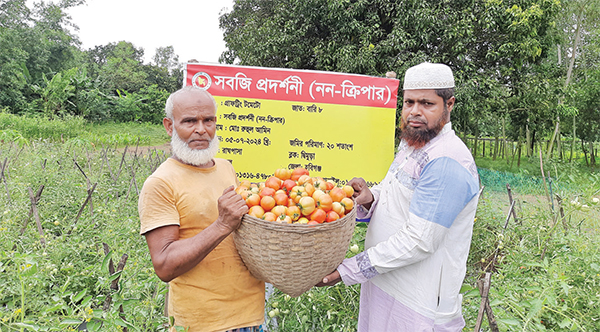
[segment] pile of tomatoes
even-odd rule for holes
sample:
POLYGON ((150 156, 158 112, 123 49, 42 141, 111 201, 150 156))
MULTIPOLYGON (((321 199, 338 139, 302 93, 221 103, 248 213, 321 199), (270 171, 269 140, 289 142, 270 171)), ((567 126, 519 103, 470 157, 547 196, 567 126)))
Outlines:
POLYGON ((352 210, 354 203, 351 198, 354 192, 353 187, 346 185, 339 187, 331 181, 326 181, 320 177, 311 177, 308 170, 304 168, 297 168, 292 170, 286 169, 277 169, 273 176, 269 177, 265 182, 255 183, 243 180, 235 190, 246 202, 249 208, 248 214, 257 218, 268 221, 285 223, 316 224, 335 221, 352 210))

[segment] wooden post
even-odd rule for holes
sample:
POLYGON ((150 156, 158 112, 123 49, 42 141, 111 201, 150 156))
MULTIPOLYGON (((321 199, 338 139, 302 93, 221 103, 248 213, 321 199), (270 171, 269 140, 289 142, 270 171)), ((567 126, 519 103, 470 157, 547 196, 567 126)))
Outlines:
POLYGON ((5 171, 8 159, 6 156, 0 170, 0 179, 2 179, 4 183, 7 195, 8 202, 12 201, 11 200, 10 193, 8 188, 7 181, 5 175, 5 171))
POLYGON ((562 204, 562 198, 557 194, 555 194, 556 196, 559 209, 559 211, 563 225, 565 232, 566 235, 568 231, 568 226, 566 220, 563 207, 562 204))
MULTIPOLYGON (((28 222, 29 218, 33 215, 33 205, 32 205, 29 212, 28 216, 25 220, 23 224, 23 227, 21 228, 20 235, 23 235, 26 229, 28 222)), ((35 198, 35 203, 37 204, 39 201, 44 188, 44 185, 41 185, 38 190, 34 198, 35 198)))
POLYGON ((549 203, 549 207, 553 206, 552 205, 552 201, 548 192, 548 188, 547 185, 543 168, 543 160, 541 148, 539 152, 540 162, 540 166, 543 182, 544 187, 546 195, 547 198, 549 203))
MULTIPOLYGON (((86 182, 88 193, 89 195, 90 186, 91 188, 91 183, 88 177, 78 163, 74 160, 74 162, 77 167, 82 174, 86 180, 86 182)), ((92 217, 94 213, 93 205, 93 201, 91 197, 89 203, 90 209, 90 213, 92 217)))
MULTIPOLYGON (((91 199, 91 197, 94 191, 97 184, 95 182, 91 189, 87 190, 87 192, 88 194, 86 199, 80 209, 78 213, 74 222, 74 226, 77 223, 85 207, 91 199)), ((72 230, 68 230, 70 231, 66 234, 70 234, 72 230)))
POLYGON ((45 242, 44 233, 39 216, 38 210, 37 207, 37 202, 32 190, 29 186, 28 189, 29 194, 31 202, 33 214, 35 218, 38 230, 38 232, 40 236, 40 240, 41 244, 45 247, 45 242))
MULTIPOLYGON (((509 204, 514 205, 514 201, 512 196, 512 192, 509 184, 507 182, 506 186, 508 194, 509 200, 509 204)), ((517 222, 518 222, 518 220, 515 209, 512 209, 512 213, 514 221, 517 222)))
MULTIPOLYGON (((123 254, 117 266, 117 270, 115 272, 114 265, 112 259, 113 258, 109 259, 109 273, 112 277, 112 275, 117 272, 122 272, 128 258, 128 254, 123 254)), ((121 275, 112 280, 110 287, 111 293, 119 290, 119 285, 118 285, 121 275)), ((103 306, 103 311, 107 312, 110 308, 112 300, 112 295, 109 294, 105 299, 103 306)), ((119 308, 119 313, 122 319, 125 321, 124 310, 121 304, 119 308)), ((110 250, 107 244, 103 242, 104 251, 107 256, 110 250)), ((128 331, 128 327, 123 327, 123 331, 126 332, 128 331)))
POLYGON ((479 332, 482 324, 484 311, 488 318, 489 326, 492 332, 499 332, 499 330, 492 310, 490 305, 488 296, 491 285, 491 273, 487 271, 484 280, 478 280, 478 288, 480 292, 481 298, 482 298, 478 315, 474 331, 479 332))
POLYGON ((119 168, 114 181, 116 183, 120 174, 122 170, 123 165, 125 160, 125 157, 127 152, 128 146, 126 146, 123 152, 122 157, 119 168))

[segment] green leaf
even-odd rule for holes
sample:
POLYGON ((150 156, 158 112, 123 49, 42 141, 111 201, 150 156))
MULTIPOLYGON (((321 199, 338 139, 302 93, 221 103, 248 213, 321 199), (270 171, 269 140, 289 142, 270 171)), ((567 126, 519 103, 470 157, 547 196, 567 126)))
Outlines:
POLYGON ((81 291, 72 299, 74 301, 72 302, 77 302, 83 298, 86 294, 87 293, 87 289, 85 289, 81 291))
POLYGON ((62 325, 68 325, 81 324, 81 320, 71 319, 66 319, 62 321, 59 323, 62 325))
POLYGON ((591 263, 590 266, 593 270, 598 271, 600 271, 600 265, 599 265, 595 263, 591 263))
POLYGON ((563 328, 568 327, 571 323, 571 319, 569 319, 568 317, 564 319, 559 323, 559 327, 563 328))
POLYGON ((34 325, 25 323, 14 323, 10 325, 12 325, 23 328, 29 328, 35 330, 33 331, 37 331, 39 330, 39 326, 38 325, 34 325))
POLYGON ((471 289, 471 290, 467 292, 462 296, 465 298, 473 298, 480 297, 480 294, 478 289, 471 289))
POLYGON ((520 326, 521 324, 519 320, 512 318, 509 319, 505 318, 498 318, 497 321, 498 322, 505 325, 516 326, 520 326))
POLYGON ((102 263, 101 268, 102 271, 108 271, 108 266, 113 253, 112 249, 105 257, 102 263))
POLYGON ((567 297, 569 295, 569 291, 570 287, 568 284, 563 281, 564 282, 560 282, 560 285, 564 292, 567 297))
POLYGON ((87 306, 92 299, 93 297, 90 295, 89 295, 84 298, 80 305, 80 306, 84 307, 88 307, 87 306))
POLYGON ((122 272, 123 271, 117 271, 108 278, 108 281, 112 282, 113 281, 119 277, 122 272))
POLYGON ((464 293, 468 291, 470 291, 474 289, 471 285, 465 284, 463 284, 459 292, 460 293, 464 293))
POLYGON ((503 304, 503 301, 498 299, 492 299, 494 300, 490 301, 490 306, 492 307, 497 306, 503 304))
POLYGON ((103 322, 99 320, 95 319, 93 319, 88 322, 87 322, 86 326, 87 330, 91 332, 94 331, 101 331, 102 329, 103 322))

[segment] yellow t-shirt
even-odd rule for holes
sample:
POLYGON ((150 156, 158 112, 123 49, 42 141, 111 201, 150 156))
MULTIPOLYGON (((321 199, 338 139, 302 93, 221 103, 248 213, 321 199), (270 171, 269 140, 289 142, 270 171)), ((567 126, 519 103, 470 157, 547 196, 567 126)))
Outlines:
MULTIPOLYGON (((230 235, 224 240, 195 267, 186 273, 172 280, 169 284, 169 299, 168 304, 169 316, 175 317, 175 325, 190 328, 189 332, 219 331, 262 324, 264 317, 264 304, 265 298, 264 283, 254 278, 243 263, 230 235)), ((218 199, 226 188, 237 183, 235 171, 230 163, 223 159, 215 159, 215 166, 203 169, 184 164, 169 158, 146 180, 140 194, 138 206, 141 224, 141 234, 162 226, 179 225, 180 238, 184 239, 192 237, 202 231, 218 218, 218 199)))

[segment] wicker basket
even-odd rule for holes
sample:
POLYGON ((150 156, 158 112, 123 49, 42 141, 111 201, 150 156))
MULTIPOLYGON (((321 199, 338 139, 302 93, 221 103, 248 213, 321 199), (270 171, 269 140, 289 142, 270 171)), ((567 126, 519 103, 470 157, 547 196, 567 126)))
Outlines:
POLYGON ((333 222, 316 225, 294 224, 284 224, 266 221, 247 215, 243 217, 241 225, 234 233, 234 242, 242 259, 249 270, 256 278, 272 284, 284 293, 296 298, 321 281, 323 277, 335 270, 345 257, 354 230, 356 215, 355 207, 345 216, 333 222))

